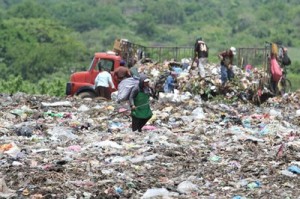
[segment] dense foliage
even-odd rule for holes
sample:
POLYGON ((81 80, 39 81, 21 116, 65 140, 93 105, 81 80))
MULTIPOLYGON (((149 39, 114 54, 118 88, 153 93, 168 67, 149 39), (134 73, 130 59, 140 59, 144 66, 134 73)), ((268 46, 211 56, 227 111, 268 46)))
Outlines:
POLYGON ((299 66, 298 48, 300 41, 298 35, 300 28, 300 0, 253 0, 249 1, 231 0, 226 1, 210 0, 155 0, 151 1, 141 0, 51 0, 47 1, 41 0, 0 0, 0 57, 1 83, 0 92, 13 92, 20 90, 31 92, 45 93, 60 95, 64 95, 64 85, 68 78, 71 69, 80 68, 86 65, 95 51, 103 51, 111 49, 115 38, 126 38, 137 43, 146 45, 191 46, 197 37, 202 36, 209 45, 211 54, 210 60, 215 61, 215 53, 232 45, 239 47, 263 47, 265 41, 280 41, 290 49, 293 64, 290 69, 298 78, 299 66), (50 87, 47 92, 43 91, 45 82, 49 85, 60 86, 61 91, 55 91, 49 93, 50 87), (9 86, 14 82, 25 82, 20 86, 9 86), (25 87, 33 82, 35 86, 25 87))

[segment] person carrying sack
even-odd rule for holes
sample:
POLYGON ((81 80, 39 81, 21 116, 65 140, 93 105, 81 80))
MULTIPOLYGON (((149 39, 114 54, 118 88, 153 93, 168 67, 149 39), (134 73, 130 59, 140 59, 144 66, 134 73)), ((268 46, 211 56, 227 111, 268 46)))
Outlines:
POLYGON ((131 91, 129 98, 129 103, 131 108, 132 126, 132 130, 133 132, 137 130, 139 131, 137 132, 141 132, 143 127, 148 121, 152 116, 152 112, 150 106, 150 100, 151 90, 149 84, 150 80, 146 76, 142 75, 139 80, 139 84, 134 87, 131 91))

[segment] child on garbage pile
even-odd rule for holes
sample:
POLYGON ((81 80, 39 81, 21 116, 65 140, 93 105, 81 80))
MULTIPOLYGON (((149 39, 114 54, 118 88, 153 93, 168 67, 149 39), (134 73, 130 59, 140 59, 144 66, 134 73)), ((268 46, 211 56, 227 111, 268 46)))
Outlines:
POLYGON ((176 85, 176 81, 177 73, 173 71, 168 75, 168 76, 164 85, 164 92, 167 93, 174 93, 174 90, 176 85))
POLYGON ((150 79, 148 79, 146 75, 141 75, 140 77, 139 84, 132 88, 129 98, 129 103, 131 108, 132 126, 132 131, 134 131, 138 130, 138 132, 141 132, 143 127, 148 121, 152 116, 152 112, 150 106, 150 100, 151 90, 149 85, 150 79))

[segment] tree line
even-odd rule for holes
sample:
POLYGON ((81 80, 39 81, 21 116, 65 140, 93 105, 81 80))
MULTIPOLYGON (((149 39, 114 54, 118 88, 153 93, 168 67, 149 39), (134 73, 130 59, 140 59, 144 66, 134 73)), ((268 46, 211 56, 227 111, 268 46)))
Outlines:
MULTIPOLYGON (((64 95, 64 85, 67 81, 72 69, 86 69, 94 52, 111 49, 115 38, 126 38, 137 43, 149 46, 160 44, 169 46, 192 45, 197 37, 202 36, 209 45, 210 49, 214 52, 223 50, 231 45, 238 47, 262 47, 265 41, 279 41, 291 48, 298 48, 300 41, 298 34, 300 27, 300 2, 296 0, 255 0, 249 1, 229 0, 225 2, 214 0, 156 0, 152 1, 140 0, 67 0, 63 1, 57 0, 46 1, 42 0, 0 0, 0 70, 1 82, 0 92, 8 92, 7 88, 14 88, 6 85, 9 81, 23 82, 23 88, 18 83, 19 87, 9 93, 22 89, 35 93, 64 95), (60 85, 58 90, 45 87, 45 81, 51 88, 52 82, 56 88, 60 85)), ((299 62, 295 61, 290 69, 294 73, 299 74, 299 62)))

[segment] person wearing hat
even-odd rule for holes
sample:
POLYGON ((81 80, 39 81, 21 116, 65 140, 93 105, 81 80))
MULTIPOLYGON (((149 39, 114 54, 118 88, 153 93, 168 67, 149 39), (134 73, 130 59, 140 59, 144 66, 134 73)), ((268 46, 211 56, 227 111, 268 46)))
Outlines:
POLYGON ((148 79, 146 75, 141 75, 140 77, 139 84, 133 87, 130 93, 129 98, 129 103, 131 108, 132 126, 132 131, 136 131, 141 132, 143 127, 148 121, 152 116, 152 112, 150 106, 150 100, 151 90, 149 85, 150 79, 148 79))
POLYGON ((234 78, 234 74, 232 68, 233 63, 234 55, 236 55, 236 48, 234 47, 230 47, 230 49, 222 52, 221 53, 220 52, 218 56, 221 61, 220 63, 221 67, 221 77, 222 85, 224 86, 228 80, 230 80, 234 78))
POLYGON ((200 74, 201 78, 204 78, 205 76, 205 70, 204 68, 207 63, 208 53, 208 47, 204 41, 203 41, 202 37, 200 37, 196 40, 194 52, 195 52, 195 58, 198 59, 199 76, 200 74))

